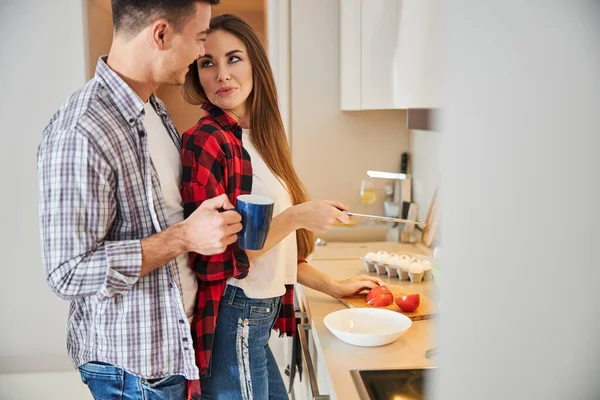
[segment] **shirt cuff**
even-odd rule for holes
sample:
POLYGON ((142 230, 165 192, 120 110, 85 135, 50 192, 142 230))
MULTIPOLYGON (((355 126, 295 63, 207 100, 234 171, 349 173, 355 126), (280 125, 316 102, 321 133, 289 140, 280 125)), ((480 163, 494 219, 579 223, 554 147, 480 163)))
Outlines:
POLYGON ((108 270, 105 282, 99 292, 100 296, 107 298, 127 294, 140 277, 142 262, 141 240, 128 240, 130 241, 104 242, 108 270))

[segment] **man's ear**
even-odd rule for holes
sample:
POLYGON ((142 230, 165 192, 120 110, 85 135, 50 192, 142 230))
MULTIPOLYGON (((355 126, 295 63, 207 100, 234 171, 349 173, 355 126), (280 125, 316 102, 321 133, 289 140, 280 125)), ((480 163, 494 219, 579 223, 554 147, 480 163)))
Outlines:
POLYGON ((172 31, 172 27, 167 20, 163 19, 158 19, 152 26, 152 41, 153 45, 157 47, 160 50, 164 50, 168 41, 168 37, 172 31))

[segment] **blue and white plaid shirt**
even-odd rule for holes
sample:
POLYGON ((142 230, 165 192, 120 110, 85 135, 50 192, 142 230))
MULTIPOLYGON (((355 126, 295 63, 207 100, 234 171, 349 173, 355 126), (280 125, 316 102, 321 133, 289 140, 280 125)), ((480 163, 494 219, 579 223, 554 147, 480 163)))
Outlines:
MULTIPOLYGON (((183 375, 189 379, 198 379, 189 324, 184 312, 180 290, 180 280, 175 259, 140 279, 142 259, 141 240, 168 227, 168 221, 157 174, 151 162, 143 121, 144 104, 128 85, 100 58, 95 77, 69 99, 54 116, 45 130, 38 151, 38 172, 40 191, 40 212, 43 261, 49 285, 60 297, 71 301, 68 324, 67 348, 76 367, 90 361, 107 362, 143 378, 152 379, 172 375, 183 375)), ((180 137, 163 104, 153 95, 150 100, 163 121, 176 146, 181 150, 180 137)))

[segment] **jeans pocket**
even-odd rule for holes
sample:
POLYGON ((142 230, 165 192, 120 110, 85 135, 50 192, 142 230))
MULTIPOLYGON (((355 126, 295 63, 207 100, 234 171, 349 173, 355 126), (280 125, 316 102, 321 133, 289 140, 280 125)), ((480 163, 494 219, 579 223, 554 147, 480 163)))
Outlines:
POLYGON ((248 317, 249 322, 265 322, 272 318, 275 314, 277 310, 273 302, 266 302, 252 302, 250 306, 248 317))
POLYGON ((146 386, 153 389, 157 389, 166 388, 179 385, 186 383, 186 378, 181 375, 172 375, 156 380, 145 380, 146 386))
POLYGON ((82 380, 88 387, 95 399, 108 400, 122 400, 124 378, 124 371, 110 364, 99 362, 88 362, 78 368, 82 380))

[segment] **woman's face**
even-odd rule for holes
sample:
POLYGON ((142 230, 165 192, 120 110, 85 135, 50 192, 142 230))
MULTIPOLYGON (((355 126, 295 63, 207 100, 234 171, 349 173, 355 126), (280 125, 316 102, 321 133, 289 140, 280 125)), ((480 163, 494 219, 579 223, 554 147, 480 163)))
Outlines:
POLYGON ((238 116, 246 114, 246 102, 253 88, 252 68, 246 47, 241 40, 229 32, 218 30, 207 35, 204 45, 206 54, 197 60, 200 82, 210 102, 225 111, 231 111, 238 116))

